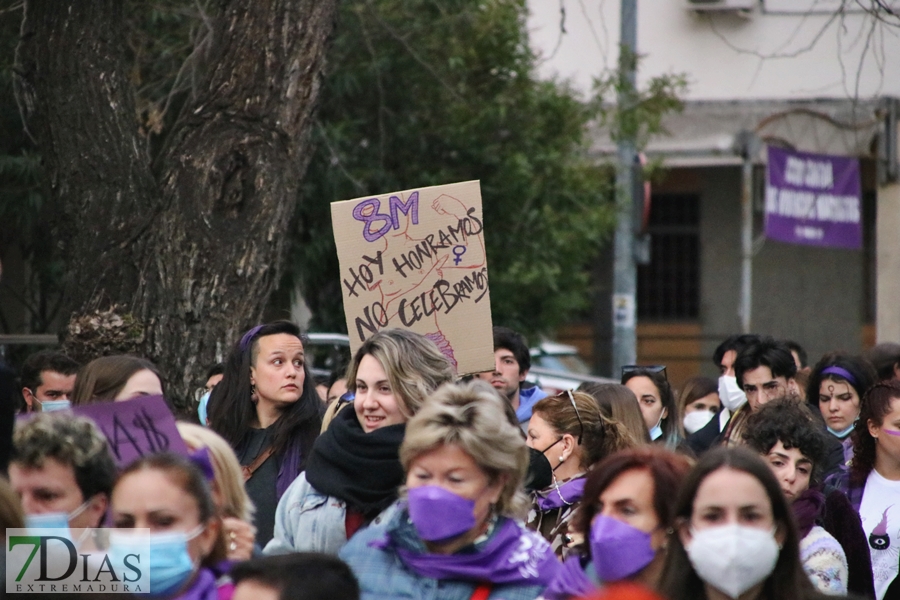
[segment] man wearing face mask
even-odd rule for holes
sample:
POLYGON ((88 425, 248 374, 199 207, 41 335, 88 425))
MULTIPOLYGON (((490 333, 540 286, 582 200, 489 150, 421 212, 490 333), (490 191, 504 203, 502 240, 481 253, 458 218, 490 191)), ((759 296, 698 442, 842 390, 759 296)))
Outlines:
POLYGON ((71 396, 79 364, 65 355, 55 351, 45 350, 33 354, 26 359, 22 366, 21 375, 22 395, 26 403, 25 412, 48 412, 67 409, 71 406, 71 396))
POLYGON ((13 454, 9 468, 10 483, 21 501, 26 517, 26 527, 30 529, 52 528, 57 529, 77 529, 99 527, 105 515, 116 474, 116 467, 103 434, 91 420, 69 414, 39 414, 19 424, 13 438, 13 454))
POLYGON ((733 413, 746 403, 746 396, 743 391, 738 385, 734 369, 734 362, 742 350, 759 341, 760 337, 754 334, 733 335, 721 343, 716 349, 713 355, 713 361, 719 370, 718 393, 722 406, 721 410, 702 428, 687 437, 687 443, 695 453, 699 455, 717 444, 726 428, 733 413))

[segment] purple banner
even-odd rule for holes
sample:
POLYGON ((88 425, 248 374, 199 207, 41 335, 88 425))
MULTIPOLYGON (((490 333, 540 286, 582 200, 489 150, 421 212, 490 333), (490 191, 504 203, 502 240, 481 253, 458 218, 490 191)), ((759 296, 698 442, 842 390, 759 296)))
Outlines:
POLYGON ((73 407, 72 411, 76 414, 90 418, 98 425, 106 437, 117 466, 123 468, 136 459, 152 453, 168 450, 180 454, 187 455, 188 451, 176 428, 174 417, 162 396, 146 396, 118 402, 104 402, 73 407))
POLYGON ((765 234, 767 238, 787 243, 846 249, 860 249, 862 244, 860 161, 856 158, 797 152, 768 146, 767 180, 765 204, 765 234))

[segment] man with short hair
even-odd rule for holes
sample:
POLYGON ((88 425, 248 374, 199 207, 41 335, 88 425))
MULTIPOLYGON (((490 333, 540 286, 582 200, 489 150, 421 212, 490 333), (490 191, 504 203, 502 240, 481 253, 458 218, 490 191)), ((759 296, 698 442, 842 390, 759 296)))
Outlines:
POLYGON ((750 410, 755 411, 762 405, 777 397, 784 396, 800 396, 795 378, 797 367, 789 348, 785 343, 769 338, 764 338, 749 346, 740 353, 734 363, 735 374, 739 385, 746 395, 750 410))
POLYGON ((808 356, 806 351, 798 342, 791 340, 783 340, 783 342, 787 347, 791 353, 796 365, 798 371, 808 368, 808 356))
POLYGON ((32 522, 52 522, 61 526, 66 521, 71 528, 99 527, 106 512, 117 471, 105 437, 92 420, 66 413, 47 413, 36 415, 18 425, 13 437, 13 453, 9 467, 9 479, 12 487, 21 500, 23 510, 32 522))
POLYGON ((44 350, 31 355, 23 363, 20 380, 22 387, 22 395, 26 404, 26 412, 47 412, 68 408, 77 372, 79 368, 79 364, 65 355, 56 351, 44 350))
POLYGON ((504 397, 508 400, 515 411, 520 424, 526 426, 531 417, 532 407, 541 399, 548 396, 545 392, 536 386, 522 388, 522 384, 525 380, 531 365, 529 348, 523 336, 506 327, 494 326, 493 331, 495 363, 495 370, 475 375, 480 379, 488 382, 504 397))
POLYGON ((742 334, 728 337, 715 350, 712 358, 720 373, 718 384, 718 393, 722 408, 704 427, 687 437, 686 441, 690 448, 698 455, 716 445, 728 425, 731 415, 745 404, 746 396, 738 384, 735 376, 734 363, 739 353, 747 347, 759 341, 760 337, 754 334, 742 334))
POLYGON ((359 584, 350 567, 337 557, 314 553, 293 553, 284 555, 266 556, 235 564, 229 574, 234 584, 233 600, 291 600, 299 598, 306 600, 358 600, 360 596, 359 584))

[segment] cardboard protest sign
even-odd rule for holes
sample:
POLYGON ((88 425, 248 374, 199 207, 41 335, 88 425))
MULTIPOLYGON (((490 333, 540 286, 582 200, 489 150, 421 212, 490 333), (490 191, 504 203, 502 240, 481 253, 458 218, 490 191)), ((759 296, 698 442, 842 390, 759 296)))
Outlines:
POLYGON ((146 396, 118 402, 106 402, 73 407, 72 411, 76 414, 92 419, 104 433, 117 466, 123 468, 136 459, 155 452, 168 451, 186 455, 188 451, 176 428, 174 417, 162 396, 146 396))
POLYGON ((412 330, 430 338, 455 365, 459 374, 492 370, 494 365, 492 329, 480 186, 478 180, 360 198, 331 204, 334 233, 337 246, 346 320, 353 353, 369 336, 382 329, 396 327, 412 330))
POLYGON ((773 147, 767 147, 767 177, 765 211, 765 232, 767 238, 793 244, 850 249, 859 249, 862 245, 862 225, 860 165, 858 159, 853 157, 824 155, 792 151, 773 147))

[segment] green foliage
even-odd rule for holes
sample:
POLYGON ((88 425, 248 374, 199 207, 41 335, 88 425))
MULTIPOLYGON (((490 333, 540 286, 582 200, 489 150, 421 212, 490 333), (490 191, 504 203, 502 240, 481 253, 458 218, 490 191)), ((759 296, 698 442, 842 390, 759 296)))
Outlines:
POLYGON ((662 125, 662 120, 665 115, 672 112, 680 112, 683 108, 682 97, 687 89, 687 76, 683 74, 669 74, 652 78, 648 83, 645 90, 640 90, 633 85, 626 75, 629 70, 637 70, 641 57, 623 46, 620 50, 619 69, 594 79, 595 96, 592 102, 601 118, 601 125, 608 127, 613 141, 624 139, 634 140, 637 148, 645 147, 652 136, 666 132, 662 125))
POLYGON ((315 133, 318 144, 303 185, 300 237, 291 264, 315 315, 316 328, 344 329, 338 266, 331 228, 329 202, 372 194, 479 178, 481 182, 494 323, 508 325, 532 334, 549 331, 586 305, 588 298, 588 264, 596 258, 599 245, 613 228, 609 174, 589 161, 586 154, 586 126, 593 115, 564 85, 538 80, 525 26, 526 8, 523 0, 356 0, 343 3, 315 133))

